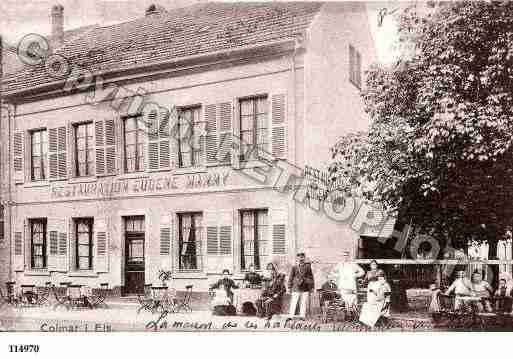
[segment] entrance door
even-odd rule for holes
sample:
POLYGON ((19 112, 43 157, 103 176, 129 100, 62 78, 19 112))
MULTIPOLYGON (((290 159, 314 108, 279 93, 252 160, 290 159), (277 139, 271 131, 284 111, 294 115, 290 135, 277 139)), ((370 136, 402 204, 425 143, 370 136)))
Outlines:
POLYGON ((145 257, 144 244, 145 240, 144 225, 144 217, 127 217, 125 220, 125 285, 124 295, 142 294, 144 292, 145 272, 145 257))

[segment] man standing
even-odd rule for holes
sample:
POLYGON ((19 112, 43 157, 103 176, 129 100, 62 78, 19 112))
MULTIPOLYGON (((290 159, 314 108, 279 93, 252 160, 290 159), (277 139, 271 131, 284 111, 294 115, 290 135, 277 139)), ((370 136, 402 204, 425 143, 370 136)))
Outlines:
POLYGON ((340 293, 341 297, 345 304, 347 312, 354 310, 357 304, 357 279, 365 275, 365 271, 356 263, 350 260, 350 256, 348 251, 344 251, 342 260, 343 261, 337 264, 332 274, 337 280, 337 286, 340 293))
POLYGON ((288 285, 291 295, 290 309, 289 313, 291 317, 295 317, 297 308, 299 303, 299 316, 302 318, 306 318, 306 311, 309 300, 310 291, 314 289, 314 279, 310 263, 305 263, 305 253, 297 253, 297 259, 298 263, 292 267, 289 278, 288 285))

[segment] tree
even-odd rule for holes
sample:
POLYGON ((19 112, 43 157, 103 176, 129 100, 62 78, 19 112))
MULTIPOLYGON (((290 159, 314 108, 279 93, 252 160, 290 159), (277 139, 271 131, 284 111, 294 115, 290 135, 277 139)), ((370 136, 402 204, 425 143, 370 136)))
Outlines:
POLYGON ((336 177, 343 177, 346 181, 346 190, 359 193, 368 199, 382 203, 389 209, 398 211, 399 218, 411 218, 416 227, 440 240, 442 247, 449 238, 453 246, 459 246, 471 239, 495 241, 512 226, 513 213, 513 1, 442 3, 429 11, 419 12, 409 8, 402 12, 399 19, 399 43, 408 50, 393 67, 373 66, 367 74, 366 87, 362 93, 366 111, 372 121, 368 133, 351 134, 342 138, 332 149, 333 159, 331 170, 336 177))

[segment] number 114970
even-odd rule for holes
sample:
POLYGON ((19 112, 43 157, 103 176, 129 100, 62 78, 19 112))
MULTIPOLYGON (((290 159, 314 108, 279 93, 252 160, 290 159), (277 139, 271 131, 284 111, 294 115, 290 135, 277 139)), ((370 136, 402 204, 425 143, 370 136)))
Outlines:
POLYGON ((35 353, 39 352, 39 345, 14 345, 10 344, 12 345, 8 345, 9 351, 10 352, 14 353, 35 352, 35 353))

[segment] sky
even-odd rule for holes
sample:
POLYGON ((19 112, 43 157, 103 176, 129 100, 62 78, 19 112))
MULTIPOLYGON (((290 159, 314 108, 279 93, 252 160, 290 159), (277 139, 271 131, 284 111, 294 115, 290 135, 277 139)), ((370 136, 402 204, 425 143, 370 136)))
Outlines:
MULTIPOLYGON (((25 35, 29 33, 48 34, 50 30, 50 11, 52 6, 58 3, 64 5, 64 26, 66 30, 92 24, 99 24, 103 25, 126 21, 143 16, 146 8, 153 3, 159 4, 168 9, 175 7, 181 7, 204 1, 205 0, 20 0, 0 0, 0 32, 6 41, 15 44, 25 35)), ((396 36, 396 26, 392 17, 386 17, 381 27, 377 25, 377 9, 384 7, 393 8, 401 7, 401 2, 395 1, 380 1, 376 2, 367 2, 367 11, 372 34, 374 38, 378 61, 382 63, 388 63, 394 60, 396 53, 394 49, 394 43, 396 36)))

